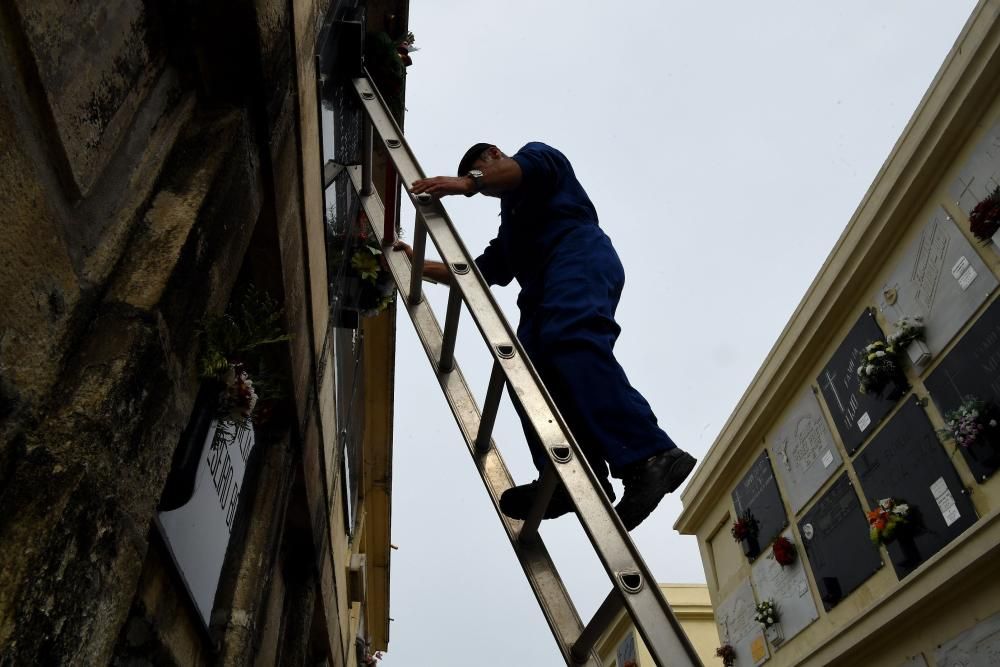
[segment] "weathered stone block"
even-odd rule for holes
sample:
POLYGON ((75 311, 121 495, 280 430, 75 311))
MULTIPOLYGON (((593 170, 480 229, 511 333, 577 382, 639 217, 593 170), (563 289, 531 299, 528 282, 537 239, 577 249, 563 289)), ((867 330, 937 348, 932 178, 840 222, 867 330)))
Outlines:
POLYGON ((71 174, 81 193, 88 193, 131 123, 134 115, 161 71, 165 60, 155 22, 148 19, 145 3, 138 0, 109 0, 99 3, 68 3, 55 0, 15 0, 28 46, 35 63, 45 98, 66 156, 71 174))

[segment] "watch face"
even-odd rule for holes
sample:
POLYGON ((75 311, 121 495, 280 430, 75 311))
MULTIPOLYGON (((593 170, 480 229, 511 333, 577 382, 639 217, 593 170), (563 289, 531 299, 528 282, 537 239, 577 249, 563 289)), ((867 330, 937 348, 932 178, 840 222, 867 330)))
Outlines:
POLYGON ((469 176, 475 179, 482 178, 483 174, 484 173, 480 170, 476 169, 472 169, 466 174, 469 176))

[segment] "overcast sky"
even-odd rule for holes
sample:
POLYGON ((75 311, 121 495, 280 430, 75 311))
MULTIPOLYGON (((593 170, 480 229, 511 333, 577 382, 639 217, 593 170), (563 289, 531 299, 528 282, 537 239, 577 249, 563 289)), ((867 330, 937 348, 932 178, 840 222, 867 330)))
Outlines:
MULTIPOLYGON (((411 0, 410 24, 421 50, 414 54, 407 82, 407 137, 427 174, 451 174, 467 146, 486 140, 511 153, 530 140, 548 142, 569 156, 626 268, 627 282, 617 317, 623 328, 616 355, 673 440, 700 459, 708 450, 867 190, 976 4, 973 0, 842 0, 838 2, 648 2, 411 0)), ((501 527, 407 316, 400 308, 398 326, 392 522, 391 631, 387 667, 506 667, 562 664, 557 649, 501 527)), ((705 582, 696 541, 671 529, 681 507, 674 493, 632 535, 660 583, 705 582)), ((611 587, 572 514, 544 524, 542 533, 586 621, 611 587)), ((481 249, 500 224, 496 199, 448 198, 445 205, 470 249, 481 249)), ((505 400, 494 435, 518 483, 536 478, 515 414, 505 400)), ((467 315, 456 356, 481 402, 491 363, 467 315)), ((493 290, 511 321, 517 322, 516 284, 493 290)), ((443 318, 446 290, 431 286, 431 297, 443 318)), ((412 209, 404 206, 404 226, 412 239, 412 209)))

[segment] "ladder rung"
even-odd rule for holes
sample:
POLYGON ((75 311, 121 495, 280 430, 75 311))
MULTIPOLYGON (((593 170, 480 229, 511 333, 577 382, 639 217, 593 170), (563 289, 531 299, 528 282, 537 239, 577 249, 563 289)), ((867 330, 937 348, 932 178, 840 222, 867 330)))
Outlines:
POLYGON ((417 304, 421 302, 422 298, 422 277, 426 246, 427 230, 426 225, 422 223, 419 215, 415 223, 413 250, 413 255, 411 267, 410 293, 409 300, 411 304, 417 304))
POLYGON ((362 169, 361 186, 360 191, 363 196, 371 195, 373 191, 372 178, 373 142, 373 124, 366 114, 363 119, 362 138, 362 169))
POLYGON ((527 542, 536 539, 538 528, 551 501, 554 493, 559 486, 558 477, 554 471, 554 467, 550 464, 545 469, 541 477, 537 494, 534 503, 525 520, 518 537, 521 542, 527 542))
POLYGON ((622 595, 618 590, 613 588, 587 624, 577 640, 573 645, 571 649, 572 658, 578 663, 586 663, 597 640, 613 621, 617 615, 624 607, 622 595))
POLYGON ((440 372, 450 372, 454 365, 454 351, 462 302, 461 293, 457 285, 453 283, 450 288, 444 330, 441 355, 438 366, 440 372))
POLYGON ((489 449, 494 425, 504 385, 504 372, 499 360, 495 360, 490 378, 475 444, 476 451, 481 454, 489 449))
POLYGON ((336 179, 344 170, 345 166, 332 160, 328 160, 324 166, 324 190, 330 187, 336 179))

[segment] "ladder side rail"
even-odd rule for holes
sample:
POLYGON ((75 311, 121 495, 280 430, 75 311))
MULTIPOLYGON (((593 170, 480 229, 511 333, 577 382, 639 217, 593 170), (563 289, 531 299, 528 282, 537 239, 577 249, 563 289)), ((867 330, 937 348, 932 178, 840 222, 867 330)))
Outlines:
MULTIPOLYGON (((541 539, 525 545, 518 538, 521 522, 504 516, 499 508, 499 499, 503 492, 513 485, 513 480, 497 448, 492 445, 485 454, 477 453, 475 444, 479 428, 480 415, 478 406, 457 361, 453 360, 451 371, 441 371, 437 366, 444 339, 439 323, 427 300, 412 305, 407 298, 411 268, 405 254, 388 252, 386 259, 401 297, 399 302, 408 312, 469 450, 479 471, 495 509, 553 634, 567 663, 601 667, 600 659, 591 650, 579 661, 571 656, 572 647, 579 639, 585 628, 544 544, 541 539)), ((381 244, 383 238, 381 229, 385 211, 376 191, 360 198, 373 232, 381 244)), ((359 167, 347 167, 356 190, 360 190, 361 180, 359 167)))
MULTIPOLYGON (((517 394, 559 477, 575 505, 582 525, 614 585, 621 591, 624 604, 657 663, 667 665, 701 665, 700 660, 645 563, 598 484, 592 471, 498 306, 440 202, 425 204, 415 200, 415 205, 444 262, 451 272, 453 284, 459 287, 468 309, 497 362, 506 374, 509 386, 517 394), (505 360, 495 349, 502 344, 513 345, 518 352, 505 360), (453 270, 456 263, 474 269, 460 275, 453 270), (561 454, 567 450, 572 453, 567 457, 561 454)), ((425 177, 414 155, 371 82, 364 77, 353 80, 363 106, 395 165, 408 193, 413 181, 425 177)))

